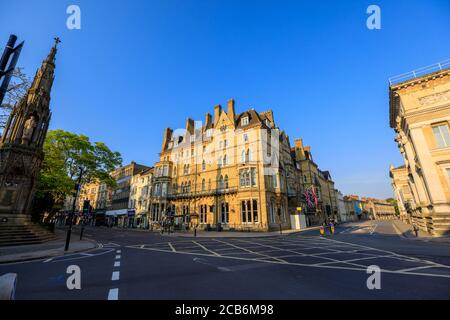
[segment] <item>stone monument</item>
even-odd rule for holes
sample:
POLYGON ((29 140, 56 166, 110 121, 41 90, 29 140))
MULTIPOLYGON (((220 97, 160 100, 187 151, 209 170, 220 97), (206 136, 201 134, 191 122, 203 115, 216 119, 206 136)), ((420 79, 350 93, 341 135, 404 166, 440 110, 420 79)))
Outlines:
POLYGON ((24 97, 16 104, 8 120, 0 140, 0 225, 20 225, 29 224, 36 185, 36 181, 43 159, 43 145, 51 118, 50 107, 50 94, 54 78, 55 60, 59 39, 55 37, 55 44, 37 72, 31 86, 24 97))

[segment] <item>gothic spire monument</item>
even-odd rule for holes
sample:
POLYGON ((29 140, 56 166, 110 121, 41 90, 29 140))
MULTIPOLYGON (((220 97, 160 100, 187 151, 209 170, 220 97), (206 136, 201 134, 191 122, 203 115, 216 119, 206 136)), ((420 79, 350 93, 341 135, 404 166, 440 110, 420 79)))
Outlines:
POLYGON ((43 159, 43 145, 49 125, 51 116, 50 107, 50 93, 54 79, 55 59, 59 38, 55 38, 55 43, 47 57, 37 71, 31 86, 24 97, 16 104, 8 120, 0 140, 0 224, 26 224, 30 221, 32 205, 35 193, 36 181, 43 159))

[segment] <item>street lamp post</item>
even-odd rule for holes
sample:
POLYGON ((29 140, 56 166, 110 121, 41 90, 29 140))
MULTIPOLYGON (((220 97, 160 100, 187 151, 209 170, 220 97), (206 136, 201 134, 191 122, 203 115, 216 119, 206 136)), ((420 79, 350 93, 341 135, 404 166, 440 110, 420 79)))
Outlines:
POLYGON ((74 216, 76 207, 76 201, 78 197, 79 192, 82 178, 83 174, 83 169, 84 168, 80 167, 80 172, 77 183, 75 187, 74 197, 73 201, 72 210, 70 214, 69 215, 69 227, 67 233, 66 241, 65 246, 65 251, 68 251, 71 236, 73 221, 74 216))
POLYGON ((8 41, 4 51, 0 59, 0 81, 3 77, 3 79, 0 83, 0 106, 2 103, 5 95, 8 89, 8 86, 10 82, 14 69, 16 65, 22 49, 24 42, 20 43, 17 47, 14 47, 18 36, 11 35, 8 41))

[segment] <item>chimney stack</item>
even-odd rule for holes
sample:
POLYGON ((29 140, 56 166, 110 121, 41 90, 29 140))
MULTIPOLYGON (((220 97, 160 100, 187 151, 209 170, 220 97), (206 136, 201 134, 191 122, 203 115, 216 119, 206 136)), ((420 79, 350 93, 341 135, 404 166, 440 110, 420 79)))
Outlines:
POLYGON ((193 135, 195 130, 195 123, 193 119, 189 118, 187 118, 186 121, 186 131, 190 134, 188 135, 193 135))
POLYGON ((220 114, 221 116, 222 109, 221 105, 216 105, 214 108, 214 126, 217 126, 219 120, 220 114))
POLYGON ((212 117, 210 113, 208 113, 210 112, 206 113, 205 125, 204 126, 206 129, 210 129, 212 126, 212 117))
POLYGON ((233 125, 235 124, 235 103, 234 99, 229 99, 228 102, 228 107, 227 114, 229 118, 233 125))
POLYGON ((167 128, 164 130, 164 134, 162 148, 162 153, 167 147, 168 143, 172 138, 173 129, 167 128))

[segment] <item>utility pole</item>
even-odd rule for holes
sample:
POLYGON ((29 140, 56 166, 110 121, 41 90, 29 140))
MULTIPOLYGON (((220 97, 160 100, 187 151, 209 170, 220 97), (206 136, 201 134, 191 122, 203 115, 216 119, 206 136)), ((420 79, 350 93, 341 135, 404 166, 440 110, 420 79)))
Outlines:
POLYGON ((73 201, 72 210, 70 214, 69 215, 69 227, 67 233, 66 241, 65 246, 65 251, 68 251, 71 236, 73 221, 74 216, 76 207, 76 201, 78 197, 80 189, 82 177, 83 175, 83 169, 84 168, 80 167, 80 172, 77 183, 75 187, 74 197, 73 201))
POLYGON ((17 35, 10 35, 9 39, 0 60, 0 105, 2 104, 4 97, 6 93, 14 70, 23 47, 24 42, 20 43, 17 47, 14 47, 17 40, 17 35), (8 61, 10 62, 8 66, 8 61))

